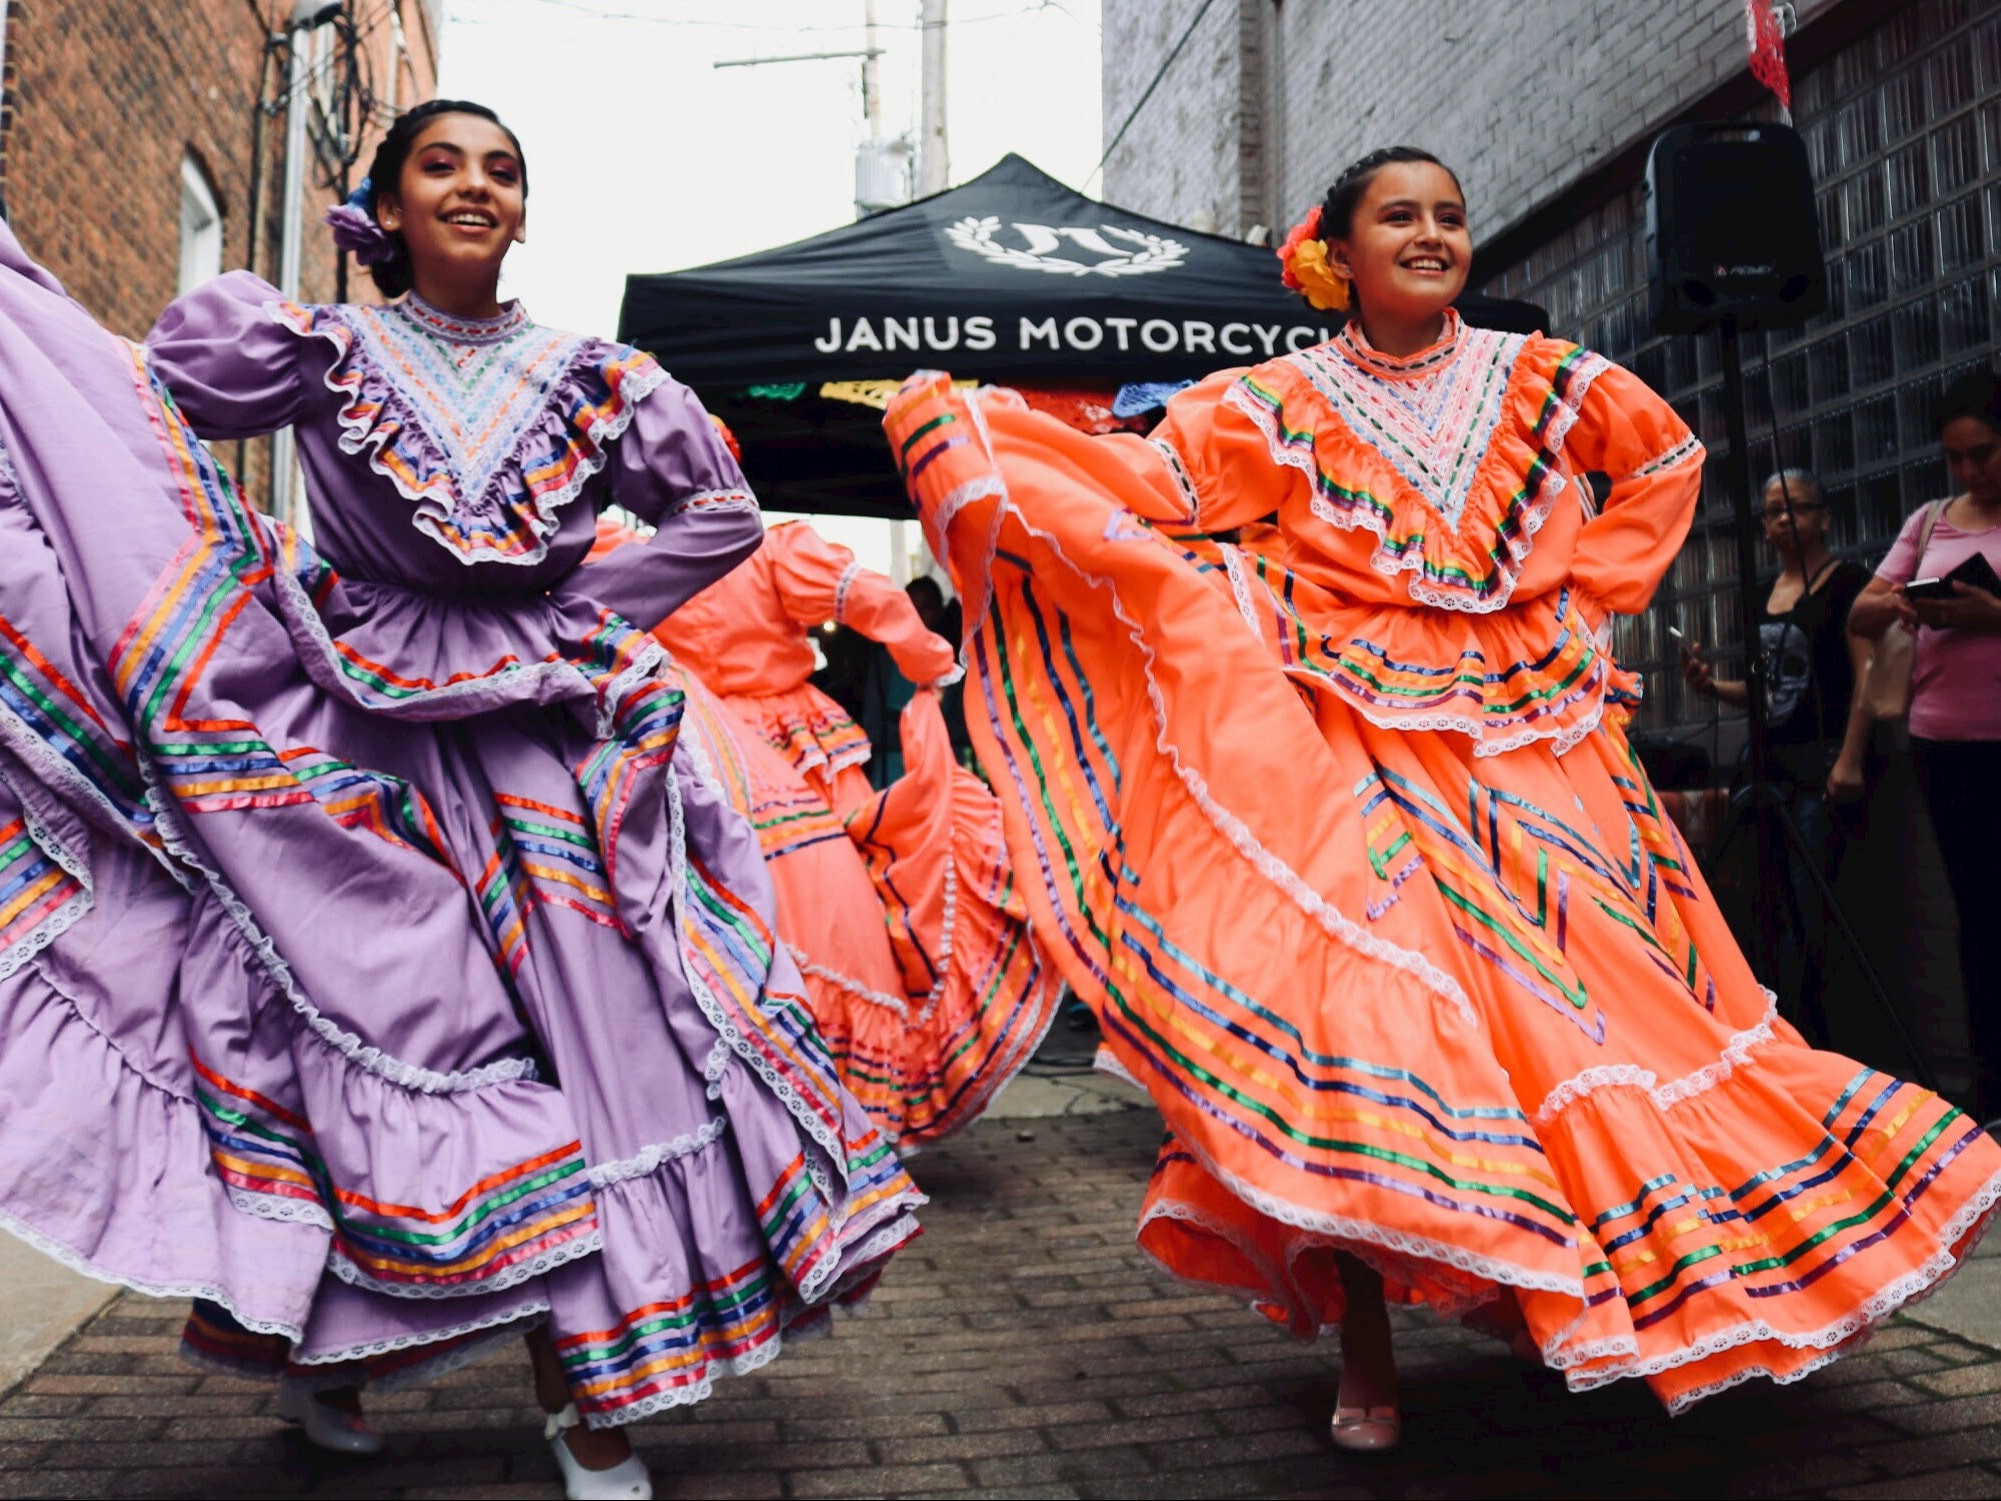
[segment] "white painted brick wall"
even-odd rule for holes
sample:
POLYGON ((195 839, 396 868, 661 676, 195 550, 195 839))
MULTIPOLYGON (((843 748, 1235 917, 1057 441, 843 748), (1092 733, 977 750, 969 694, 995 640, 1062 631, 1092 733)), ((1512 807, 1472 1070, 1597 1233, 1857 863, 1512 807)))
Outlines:
MULTIPOLYGON (((1107 163, 1103 194, 1111 201, 1184 224, 1206 211, 1224 232, 1239 232, 1237 36, 1241 7, 1249 7, 1268 27, 1273 159, 1266 168, 1278 201, 1267 208, 1282 227, 1305 212, 1344 165, 1379 145, 1408 143, 1435 151, 1461 173, 1480 240, 1501 232, 1591 169, 1659 128, 1660 123, 1746 66, 1743 0, 1282 0, 1213 0, 1197 32, 1107 163)), ((1122 124, 1202 0, 1104 0, 1103 91, 1107 143, 1122 124)), ((1805 22, 1840 0, 1809 0, 1796 8, 1805 22)))

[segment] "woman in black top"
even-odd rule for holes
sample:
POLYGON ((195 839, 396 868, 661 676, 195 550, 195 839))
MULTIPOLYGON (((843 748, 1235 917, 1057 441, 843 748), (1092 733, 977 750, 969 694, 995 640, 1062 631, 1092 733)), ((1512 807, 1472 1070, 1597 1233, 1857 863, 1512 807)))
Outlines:
MULTIPOLYGON (((1767 596, 1760 625, 1760 651, 1765 672, 1767 729, 1774 777, 1786 791, 1789 808, 1815 864, 1830 881, 1838 868, 1845 838, 1828 802, 1849 802, 1861 794, 1867 720, 1851 721, 1850 707, 1869 647, 1845 631, 1849 608, 1871 577, 1859 564, 1831 557, 1826 546, 1828 512, 1818 481, 1807 470, 1787 469, 1773 475, 1762 490, 1764 535, 1783 565, 1767 596)), ((1788 842, 1788 871, 1796 912, 1798 949, 1782 955, 1781 993, 1791 1014, 1814 1042, 1825 1042, 1818 992, 1825 949, 1826 915, 1816 886, 1798 851, 1788 842)), ((1697 642, 1683 649, 1683 674, 1695 692, 1742 708, 1749 700, 1745 681, 1717 678, 1697 642)))

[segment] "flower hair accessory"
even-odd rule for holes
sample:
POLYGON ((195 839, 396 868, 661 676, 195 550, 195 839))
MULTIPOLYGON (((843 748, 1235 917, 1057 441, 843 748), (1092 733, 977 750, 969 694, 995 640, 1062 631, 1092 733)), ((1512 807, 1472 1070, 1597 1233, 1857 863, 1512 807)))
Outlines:
POLYGON ((1322 207, 1317 204, 1303 220, 1292 228, 1276 252, 1281 262, 1283 285, 1302 294, 1314 309, 1339 311, 1348 309, 1350 301, 1350 282, 1334 270, 1328 260, 1328 248, 1320 233, 1322 207))
POLYGON ((383 229, 371 211, 372 182, 365 178, 344 203, 330 207, 324 214, 324 222, 330 227, 336 246, 352 253, 363 267, 385 264, 403 257, 404 249, 400 242, 383 229))

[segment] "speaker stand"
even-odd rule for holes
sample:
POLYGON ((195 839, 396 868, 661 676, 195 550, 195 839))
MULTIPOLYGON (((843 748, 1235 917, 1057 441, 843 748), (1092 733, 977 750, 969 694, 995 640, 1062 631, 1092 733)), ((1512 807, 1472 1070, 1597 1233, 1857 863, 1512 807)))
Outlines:
POLYGON ((1810 877, 1823 907, 1851 950, 1862 978, 1911 1060, 1916 1081, 1936 1093, 1938 1077, 1882 981, 1813 850, 1792 816, 1785 790, 1772 780, 1758 579, 1746 397, 1737 320, 1726 314, 1717 324, 1724 377, 1725 415, 1728 444, 1727 483, 1734 512, 1740 625, 1745 654, 1746 705, 1748 720, 1748 794, 1746 810, 1755 840, 1756 891, 1753 960, 1759 974, 1777 978, 1780 947, 1778 893, 1793 891, 1785 863, 1788 842, 1810 877))

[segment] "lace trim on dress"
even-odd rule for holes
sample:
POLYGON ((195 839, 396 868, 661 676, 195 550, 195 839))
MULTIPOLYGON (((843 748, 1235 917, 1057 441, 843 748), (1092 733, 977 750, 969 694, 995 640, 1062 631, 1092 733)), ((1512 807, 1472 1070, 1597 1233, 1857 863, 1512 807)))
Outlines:
MULTIPOLYGON (((1355 1252, 1374 1265, 1368 1249, 1450 1267, 1495 1285, 1555 1292, 1582 1299, 1586 1293, 1581 1278, 1533 1270, 1461 1247, 1362 1220, 1311 1209, 1278 1198, 1223 1170, 1202 1152, 1199 1145, 1179 1136, 1174 1139, 1213 1177, 1249 1207, 1265 1217, 1315 1237, 1313 1241, 1295 1240, 1295 1244, 1324 1244, 1355 1252)), ((1272 1264, 1243 1245, 1230 1228, 1183 1204, 1159 1205, 1142 1220, 1140 1228, 1162 1215, 1193 1223, 1224 1239, 1264 1267, 1272 1264)), ((1486 1294, 1438 1309, 1447 1316, 1478 1305, 1492 1296, 1486 1294)), ((1193 1281, 1175 1268, 1159 1263, 1176 1280, 1193 1281)), ((1283 1288, 1291 1282, 1290 1276, 1273 1281, 1274 1288, 1283 1288)))
MULTIPOLYGON (((761 514, 761 509, 750 491, 740 488, 699 490, 676 499, 661 514, 662 521, 687 511, 721 510, 744 511, 754 514, 761 514)), ((649 528, 649 534, 657 529, 657 525, 649 528)))
POLYGON ((1255 639, 1263 640, 1263 635, 1255 603, 1251 596, 1249 581, 1243 564, 1241 551, 1233 545, 1222 544, 1220 551, 1234 598, 1240 613, 1255 639))
MULTIPOLYGON (((342 451, 366 457, 370 468, 416 506, 414 525, 468 566, 487 561, 530 567, 541 562, 566 508, 608 462, 608 448, 635 419, 640 402, 670 379, 652 358, 574 335, 566 369, 541 392, 545 404, 524 427, 516 445, 472 497, 461 494, 448 454, 412 458, 415 439, 404 440, 404 428, 414 428, 442 452, 447 446, 423 421, 414 400, 387 374, 356 358, 358 338, 339 310, 271 301, 263 305, 267 316, 302 338, 325 338, 336 353, 322 379, 326 388, 344 399, 338 415, 342 451), (619 360, 629 361, 614 380, 606 378, 610 399, 592 410, 588 427, 557 408, 552 396, 569 393, 586 352, 600 377, 619 360), (520 445, 532 435, 551 436, 560 428, 566 451, 560 481, 539 488, 522 473, 520 445), (479 531, 468 507, 493 506, 502 530, 490 534, 479 531)), ((441 330, 407 302, 371 316, 407 316, 434 336, 476 343, 441 330)), ((524 312, 495 335, 507 338, 529 326, 524 312)))
POLYGON ((1271 462, 1299 470, 1307 476, 1312 492, 1308 507, 1315 518, 1340 530, 1367 530, 1379 540, 1369 564, 1388 577, 1414 573, 1406 586, 1413 600, 1438 608, 1474 614, 1494 614, 1509 605, 1515 583, 1533 548, 1533 537, 1540 531, 1564 489, 1572 483, 1558 460, 1587 390, 1609 363, 1587 350, 1569 375, 1563 397, 1540 440, 1548 458, 1547 470, 1534 494, 1523 501, 1515 515, 1521 531, 1498 530, 1498 585, 1492 595, 1478 596, 1441 588, 1424 580, 1425 560, 1421 547, 1398 553, 1388 547, 1391 518, 1370 506, 1343 510, 1318 494, 1319 473, 1310 441, 1300 446, 1287 441, 1275 414, 1237 382, 1224 393, 1223 401, 1250 419, 1265 437, 1271 462))
MULTIPOLYGON (((981 391, 972 391, 966 400, 1000 496, 993 529, 996 539, 1002 515, 1011 514, 1025 531, 1049 548, 1077 576, 1108 595, 1116 615, 1143 656, 1148 695, 1154 716, 1156 749, 1168 759, 1176 775, 1212 825, 1267 879, 1330 935, 1358 952, 1410 975, 1453 1007, 1462 1023, 1477 1030, 1481 1024, 1459 981, 1421 953, 1401 948, 1367 931, 1310 887, 1304 879, 1260 843, 1250 829, 1215 798, 1201 773, 1187 764, 1178 745, 1168 738, 1165 699, 1156 674, 1157 654, 1140 622, 1127 610, 1116 580, 1091 573, 1070 558, 1057 537, 1035 526, 1009 499, 980 406, 981 391)), ((977 630, 987 630, 984 608, 978 618, 977 630)), ((995 540, 990 539, 986 555, 989 565, 994 553, 995 540)))
POLYGON ((728 1120, 718 1115, 693 1132, 684 1134, 666 1142, 650 1145, 631 1157, 591 1168, 587 1176, 593 1187, 601 1189, 611 1185, 649 1175, 666 1162, 693 1155, 722 1138, 728 1128, 728 1120))
MULTIPOLYGON (((976 500, 1006 495, 998 477, 989 475, 969 481, 949 491, 923 524, 934 557, 945 558, 945 543, 960 512, 976 500)), ((964 600, 962 610, 962 639, 958 644, 962 659, 966 646, 973 638, 976 624, 985 615, 991 592, 987 579, 998 534, 998 520, 996 516, 995 529, 980 570, 969 586, 978 592, 964 600)))
POLYGON ((1147 442, 1160 456, 1186 508, 1188 524, 1200 528, 1200 497, 1179 451, 1171 442, 1160 438, 1147 438, 1147 442))
POLYGON ((823 981, 870 1004, 892 1011, 907 1023, 909 1020, 909 1008, 906 1000, 873 989, 826 966, 813 962, 801 948, 788 942, 786 948, 804 975, 823 981))
POLYGON ((1748 1064, 1753 1049, 1775 1040, 1774 1021, 1778 1015, 1776 997, 1767 989, 1767 1009, 1761 1023, 1731 1035, 1716 1062, 1662 1085, 1654 1072, 1633 1064, 1594 1066, 1564 1080, 1552 1088, 1532 1117, 1538 1125, 1548 1125, 1573 1103, 1605 1088, 1628 1087, 1647 1090, 1656 1108, 1665 1111, 1720 1084, 1736 1070, 1748 1064))
MULTIPOLYGON (((291 1362, 301 1366, 329 1366, 366 1361, 410 1349, 498 1329, 504 1329, 523 1320, 545 1315, 550 1311, 547 1299, 537 1297, 494 1313, 438 1329, 399 1335, 319 1352, 303 1353, 295 1350, 288 1356, 291 1362)), ((426 1375, 441 1375, 443 1368, 433 1365, 426 1368, 426 1375)), ((371 1387, 387 1387, 387 1383, 372 1383, 371 1387)))
POLYGON ((25 798, 0 766, 0 784, 13 793, 31 842, 84 888, 0 953, 0 979, 8 978, 91 911, 94 904, 93 885, 88 867, 50 830, 30 800, 25 798))
POLYGON ((73 1272, 112 1286, 121 1286, 158 1299, 210 1301, 223 1308, 242 1327, 252 1333, 277 1335, 295 1342, 303 1337, 304 1325, 280 1321, 255 1319, 246 1315, 225 1290, 215 1284, 196 1282, 160 1283, 104 1269, 85 1254, 45 1234, 6 1210, 0 1210, 0 1228, 73 1272))
POLYGON ((833 618, 837 622, 843 622, 848 596, 852 586, 862 570, 859 561, 851 561, 842 571, 836 583, 833 618))
POLYGON ((268 1194, 245 1191, 232 1185, 225 1185, 225 1194, 234 1209, 251 1217, 277 1222, 303 1224, 331 1232, 335 1227, 333 1219, 324 1207, 316 1202, 275 1198, 268 1194))
POLYGON ((337 1245, 330 1249, 327 1268, 343 1281, 362 1289, 401 1299, 432 1301, 499 1292, 546 1274, 563 1265, 603 1251, 603 1231, 595 1227, 587 1233, 542 1252, 529 1259, 472 1282, 447 1285, 416 1283, 393 1283, 377 1279, 359 1267, 337 1245))
POLYGON ((1670 1415, 1677 1415, 1699 1401, 1759 1376, 1786 1385, 1849 1353, 1879 1324, 1936 1292, 1966 1263, 1953 1250, 1989 1221, 2001 1200, 2001 1174, 1997 1174, 1962 1206, 1939 1234, 1940 1249, 1914 1270, 1889 1282, 1847 1315, 1815 1331, 1782 1332, 1763 1320, 1749 1320, 1659 1357, 1571 1372, 1579 1357, 1558 1356, 1570 1390, 1584 1392, 1618 1379, 1656 1375, 1749 1344, 1772 1344, 1791 1350, 1820 1350, 1828 1353, 1795 1369, 1775 1371, 1765 1366, 1746 1366, 1715 1382, 1683 1392, 1667 1403, 1670 1415))
MULTIPOLYGON (((687 910, 693 897, 688 869, 685 808, 674 765, 670 760, 665 781, 670 817, 670 887, 676 908, 677 934, 684 976, 706 1021, 786 1108, 798 1125, 835 1163, 845 1163, 844 1146, 837 1133, 817 1116, 790 1081, 784 1078, 758 1048, 752 1045, 703 979, 692 946, 687 910)), ((810 1161, 809 1166, 819 1187, 827 1189, 818 1164, 810 1161)), ((831 1207, 837 1202, 834 1193, 823 1192, 831 1207)))
POLYGON ((256 962, 314 1034, 352 1064, 399 1087, 429 1094, 458 1093, 538 1076, 533 1057, 498 1060, 470 1071, 438 1072, 396 1058, 347 1031, 325 1015, 298 989, 288 963, 278 954, 274 940, 263 932, 249 906, 237 895, 226 879, 198 856, 180 828, 172 799, 163 794, 150 766, 143 757, 137 762, 146 784, 145 802, 153 812, 161 839, 174 856, 204 879, 250 949, 256 962))

